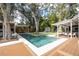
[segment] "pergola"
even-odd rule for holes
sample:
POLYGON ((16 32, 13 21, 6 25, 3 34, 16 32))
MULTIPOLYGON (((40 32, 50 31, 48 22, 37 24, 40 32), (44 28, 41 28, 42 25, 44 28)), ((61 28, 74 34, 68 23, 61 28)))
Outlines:
POLYGON ((66 31, 67 26, 71 26, 70 27, 71 39, 72 37, 72 26, 76 24, 77 26, 78 24, 78 38, 79 36, 79 14, 75 15, 72 19, 67 19, 60 22, 58 22, 54 24, 53 25, 57 27, 57 38, 59 33, 58 30, 59 30, 59 26, 66 26, 64 28, 66 33, 67 29, 66 31))

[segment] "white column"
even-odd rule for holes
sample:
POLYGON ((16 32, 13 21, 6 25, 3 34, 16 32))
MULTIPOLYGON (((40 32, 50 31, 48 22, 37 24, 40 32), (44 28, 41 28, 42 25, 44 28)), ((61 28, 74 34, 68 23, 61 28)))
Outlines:
POLYGON ((72 21, 71 19, 70 27, 71 39, 72 37, 72 21))

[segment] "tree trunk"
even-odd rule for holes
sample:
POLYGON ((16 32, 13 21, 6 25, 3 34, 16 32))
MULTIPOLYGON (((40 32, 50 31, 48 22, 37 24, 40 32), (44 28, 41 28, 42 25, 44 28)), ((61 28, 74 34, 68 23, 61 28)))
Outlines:
POLYGON ((0 4, 1 9, 3 14, 3 20, 4 18, 3 25, 3 38, 6 39, 10 39, 11 31, 10 26, 10 22, 9 22, 11 18, 10 15, 10 4, 6 4, 5 8, 4 9, 4 4, 0 4))
POLYGON ((40 31, 39 30, 38 27, 38 24, 39 26, 38 21, 35 16, 34 12, 32 12, 32 17, 33 17, 35 22, 36 32, 40 31))

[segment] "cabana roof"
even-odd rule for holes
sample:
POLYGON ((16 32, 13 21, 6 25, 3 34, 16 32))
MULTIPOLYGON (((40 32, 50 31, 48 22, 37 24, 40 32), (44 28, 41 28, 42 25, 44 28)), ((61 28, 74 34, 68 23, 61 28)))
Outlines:
POLYGON ((53 25, 57 26, 58 25, 69 25, 69 23, 74 22, 74 23, 78 21, 79 20, 78 17, 79 17, 78 14, 76 15, 71 19, 63 20, 63 21, 52 24, 53 25))

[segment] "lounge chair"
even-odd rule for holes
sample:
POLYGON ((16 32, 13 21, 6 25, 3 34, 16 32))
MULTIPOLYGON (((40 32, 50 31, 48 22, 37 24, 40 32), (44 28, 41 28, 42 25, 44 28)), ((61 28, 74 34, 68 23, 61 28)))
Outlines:
POLYGON ((16 33, 15 33, 11 35, 11 38, 14 39, 18 39, 18 37, 16 33))
POLYGON ((64 32, 60 33, 58 33, 60 37, 61 36, 66 36, 64 37, 68 36, 68 34, 64 32))

